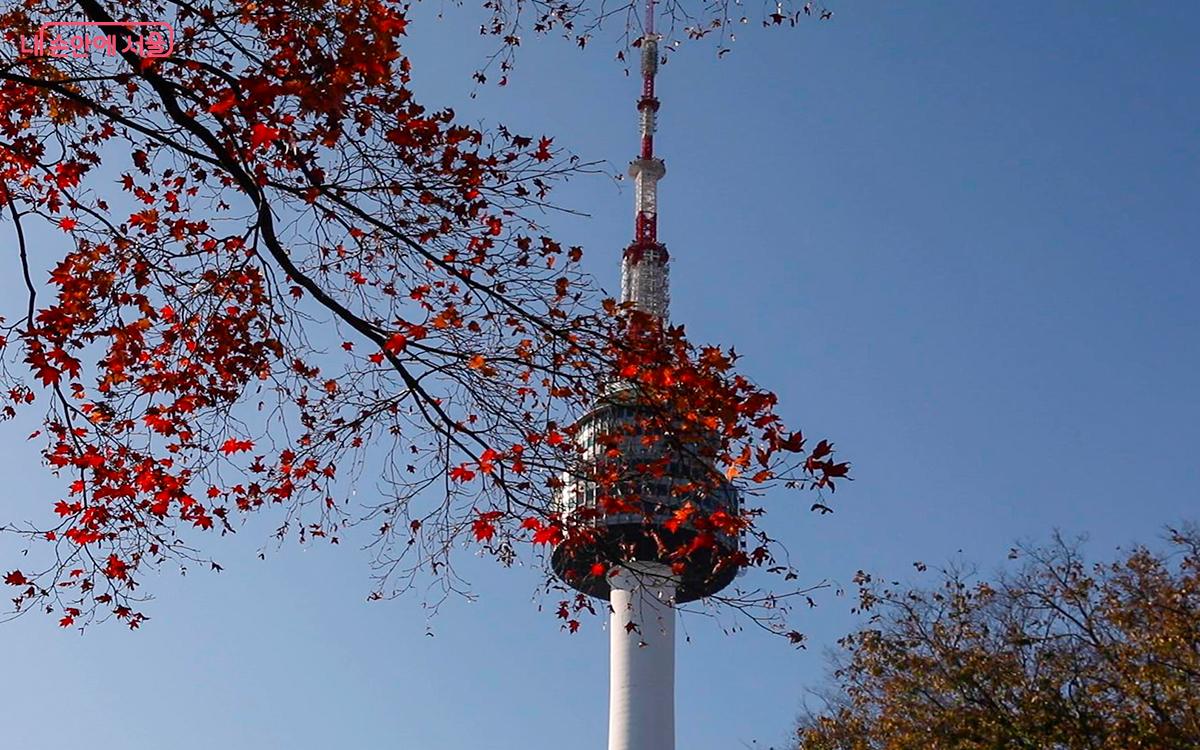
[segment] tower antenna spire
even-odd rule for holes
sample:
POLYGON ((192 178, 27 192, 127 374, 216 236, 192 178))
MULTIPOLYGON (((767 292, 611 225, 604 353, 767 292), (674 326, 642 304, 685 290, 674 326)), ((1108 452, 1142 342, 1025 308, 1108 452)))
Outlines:
POLYGON ((654 136, 660 103, 655 92, 655 79, 658 67, 658 36, 655 31, 655 0, 646 0, 644 34, 636 44, 641 47, 642 92, 637 104, 641 142, 639 156, 630 164, 629 173, 635 184, 635 227, 634 240, 624 253, 622 264, 622 301, 633 303, 636 309, 657 317, 665 323, 668 315, 669 301, 668 253, 665 246, 657 239, 657 183, 665 174, 665 163, 654 155, 654 136))

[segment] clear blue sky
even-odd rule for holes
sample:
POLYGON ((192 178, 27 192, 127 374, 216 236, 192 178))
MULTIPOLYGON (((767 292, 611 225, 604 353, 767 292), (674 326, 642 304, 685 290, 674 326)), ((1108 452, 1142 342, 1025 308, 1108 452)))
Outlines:
MULTIPOLYGON (((907 577, 914 559, 936 564, 961 553, 990 570, 1016 539, 1044 539, 1053 528, 1090 535, 1093 553, 1155 538, 1163 524, 1200 516, 1200 292, 1200 55, 1194 38, 1200 7, 1192 3, 840 3, 835 21, 786 32, 748 32, 721 62, 705 47, 684 48, 663 71, 660 144, 670 172, 662 184, 661 234, 673 253, 673 314, 699 339, 736 344, 748 372, 779 393, 788 420, 833 440, 854 463, 857 481, 836 493, 837 513, 817 518, 788 497, 773 502, 773 525, 810 579, 848 582, 858 568, 907 577)), ((203 750, 350 748, 600 750, 606 737, 607 635, 595 620, 571 638, 531 598, 539 576, 529 569, 504 571, 464 554, 463 569, 483 597, 475 603, 452 600, 430 621, 415 598, 369 605, 366 558, 351 547, 284 548, 261 563, 253 556, 269 525, 258 521, 219 546, 226 573, 168 574, 151 583, 159 597, 142 632, 103 627, 81 636, 37 615, 0 627, 0 744, 16 749, 203 750)), ((467 77, 487 48, 472 37, 472 13, 447 4, 445 22, 422 17, 411 29, 416 84, 427 104, 453 104, 468 120, 486 115, 620 167, 635 149, 634 83, 611 61, 612 47, 526 42, 511 86, 466 100, 467 77)), ((783 740, 806 688, 820 684, 823 649, 853 624, 847 600, 826 596, 797 622, 813 641, 805 653, 755 631, 726 636, 714 622, 688 618, 678 656, 678 746, 690 750, 722 750, 783 740)), ((552 220, 557 237, 586 246, 592 266, 613 289, 619 250, 631 236, 631 191, 598 177, 573 183, 559 199, 592 213, 590 220, 552 220)), ((3 427, 4 518, 44 513, 57 492, 20 428, 3 427)), ((17 273, 6 236, 1 287, 11 302, 17 273)), ((0 539, 0 563, 12 568, 12 543, 0 539)))

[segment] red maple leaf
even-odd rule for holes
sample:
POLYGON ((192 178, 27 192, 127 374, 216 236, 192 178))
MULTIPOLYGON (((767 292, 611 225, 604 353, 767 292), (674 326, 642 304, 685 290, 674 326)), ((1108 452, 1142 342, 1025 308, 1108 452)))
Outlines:
POLYGON ((114 554, 108 557, 104 571, 105 575, 111 578, 119 579, 123 580, 127 578, 128 565, 114 554))
POLYGON ((562 540, 562 531, 560 527, 555 524, 547 524, 535 532, 532 540, 533 544, 537 545, 544 544, 555 545, 562 540))
POLYGON ((229 438, 222 445, 220 449, 223 453, 228 454, 239 452, 249 452, 253 447, 253 442, 248 440, 238 440, 234 438, 229 438))
POLYGON ((489 511, 479 515, 472 525, 472 529, 476 540, 482 542, 488 541, 494 536, 495 532, 494 522, 502 516, 502 513, 498 511, 489 511))
POLYGON ((500 453, 488 447, 479 458, 479 468, 481 472, 490 474, 493 470, 495 461, 501 457, 500 453))
POLYGON ((281 132, 277 129, 260 123, 256 123, 251 130, 250 137, 252 150, 257 150, 268 143, 278 138, 281 132))
POLYGON ((395 333, 385 341, 384 347, 387 351, 393 354, 398 354, 406 348, 408 338, 403 334, 399 333, 395 333))
POLYGON ((210 112, 216 115, 221 115, 227 112, 236 104, 236 100, 232 93, 231 93, 219 102, 213 104, 208 108, 210 112))

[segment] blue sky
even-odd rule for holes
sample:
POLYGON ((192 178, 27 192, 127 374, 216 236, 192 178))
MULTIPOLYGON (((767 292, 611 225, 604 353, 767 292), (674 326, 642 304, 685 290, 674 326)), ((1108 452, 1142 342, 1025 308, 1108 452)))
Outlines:
MULTIPOLYGON (((1194 42, 1200 9, 1190 3, 840 3, 834 22, 771 33, 749 30, 722 61, 701 45, 682 49, 662 71, 659 151, 668 163, 658 230, 673 254, 673 317, 698 339, 736 345, 748 373, 780 394, 784 416, 810 433, 830 437, 854 464, 855 481, 836 492, 836 514, 819 518, 789 495, 770 501, 772 527, 810 579, 848 583, 858 568, 906 578, 915 559, 936 565, 960 554, 991 570, 1018 539, 1045 539, 1052 529, 1087 535, 1096 556, 1136 541, 1153 542, 1164 524, 1199 517, 1200 245, 1200 55, 1194 42)), ((352 547, 283 548, 257 560, 270 518, 217 545, 225 573, 166 574, 154 582, 153 618, 140 633, 101 627, 81 636, 34 615, 0 627, 0 712, 6 747, 34 750, 80 747, 129 750, 377 748, 604 748, 606 731, 607 635, 596 620, 568 637, 532 595, 539 575, 529 568, 504 571, 465 552, 461 567, 482 598, 450 601, 431 619, 418 597, 367 605, 367 558, 352 547)), ((526 40, 510 87, 467 99, 468 76, 489 48, 472 37, 473 13, 448 5, 440 23, 425 8, 410 30, 417 88, 427 104, 453 104, 465 118, 497 120, 622 168, 635 151, 634 84, 611 59, 614 47, 526 40)), ((812 644, 803 652, 753 630, 729 635, 705 618, 685 618, 678 656, 678 747, 702 750, 776 744, 785 737, 806 689, 821 684, 824 649, 853 624, 848 601, 828 594, 796 620, 812 644)), ((598 177, 573 182, 558 197, 592 218, 549 217, 556 237, 585 246, 592 268, 615 289, 618 252, 631 235, 631 189, 598 177)), ((46 513, 57 491, 20 426, 3 426, 4 518, 46 513)), ((8 236, 0 287, 11 301, 17 279, 8 236)), ((0 538, 0 564, 9 570, 16 549, 0 538)))

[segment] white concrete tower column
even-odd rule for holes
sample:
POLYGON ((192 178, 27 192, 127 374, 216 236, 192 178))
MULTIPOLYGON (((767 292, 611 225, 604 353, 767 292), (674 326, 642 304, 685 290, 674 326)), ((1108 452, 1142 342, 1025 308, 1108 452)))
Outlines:
POLYGON ((610 689, 609 736, 608 750, 674 750, 674 682, 675 610, 668 602, 675 597, 678 584, 669 567, 659 563, 633 562, 611 575, 610 689))

